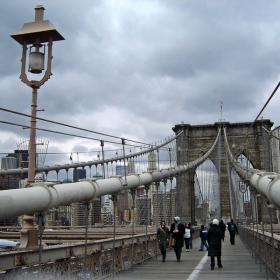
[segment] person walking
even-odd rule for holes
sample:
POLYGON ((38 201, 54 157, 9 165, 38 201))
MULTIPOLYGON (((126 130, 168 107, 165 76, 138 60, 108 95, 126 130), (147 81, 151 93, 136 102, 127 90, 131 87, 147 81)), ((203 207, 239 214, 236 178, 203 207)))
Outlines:
POLYGON ((189 247, 191 249, 193 249, 193 245, 192 241, 194 232, 194 229, 192 225, 191 226, 191 222, 188 222, 190 230, 190 234, 189 247))
POLYGON ((189 252, 189 246, 191 234, 189 226, 189 223, 186 223, 185 226, 185 231, 184 238, 186 250, 186 252, 189 252))
POLYGON ((176 242, 175 241, 174 251, 176 255, 177 261, 180 262, 181 256, 182 248, 184 245, 184 238, 185 228, 183 224, 181 223, 180 222, 180 217, 176 216, 175 218, 174 216, 174 223, 172 223, 170 230, 170 234, 175 238, 176 242))
POLYGON ((226 226, 224 222, 222 221, 224 220, 221 220, 219 225, 223 233, 223 241, 224 241, 226 229, 226 226))
POLYGON ((166 227, 166 225, 165 221, 161 221, 161 224, 157 231, 157 236, 159 247, 162 257, 162 262, 165 262, 166 256, 166 250, 168 246, 169 242, 170 233, 168 227, 166 227))
POLYGON ((221 246, 222 248, 221 242, 223 235, 221 228, 219 226, 219 221, 216 219, 214 219, 208 231, 207 237, 208 245, 209 245, 208 252, 208 256, 212 257, 211 258, 211 266, 210 264, 211 270, 214 270, 215 264, 215 257, 217 257, 217 264, 219 268, 222 268, 223 267, 221 261, 221 246))
POLYGON ((209 245, 208 247, 207 240, 208 234, 206 229, 205 231, 204 225, 201 225, 200 235, 201 241, 200 250, 198 251, 202 251, 204 250, 204 246, 205 246, 207 251, 208 251, 209 245))
POLYGON ((235 245, 235 235, 238 235, 238 229, 237 225, 233 222, 233 219, 231 219, 231 220, 228 224, 228 229, 230 236, 230 241, 231 245, 235 245))

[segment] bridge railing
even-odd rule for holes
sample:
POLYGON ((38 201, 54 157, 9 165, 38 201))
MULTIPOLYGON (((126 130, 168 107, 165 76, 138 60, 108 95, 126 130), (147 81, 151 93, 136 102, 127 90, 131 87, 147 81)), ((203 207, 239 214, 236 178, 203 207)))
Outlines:
POLYGON ((41 254, 42 261, 40 271, 38 262, 39 258, 39 251, 29 250, 18 250, 6 252, 0 252, 0 280, 19 279, 31 279, 37 276, 41 279, 89 279, 88 276, 92 279, 100 279, 121 271, 130 269, 135 265, 155 256, 157 252, 156 233, 143 234, 135 235, 133 239, 133 251, 132 248, 132 240, 131 236, 122 237, 114 239, 112 238, 104 240, 95 241, 87 243, 87 256, 85 259, 85 242, 43 247, 41 254))
POLYGON ((280 259, 280 228, 273 229, 274 234, 271 234, 271 230, 267 228, 267 225, 259 225, 251 224, 247 226, 239 226, 239 234, 242 241, 248 248, 252 254, 252 258, 255 258, 256 263, 259 262, 260 270, 264 269, 267 271, 270 269, 275 275, 275 279, 280 279, 280 265, 279 267, 280 259))

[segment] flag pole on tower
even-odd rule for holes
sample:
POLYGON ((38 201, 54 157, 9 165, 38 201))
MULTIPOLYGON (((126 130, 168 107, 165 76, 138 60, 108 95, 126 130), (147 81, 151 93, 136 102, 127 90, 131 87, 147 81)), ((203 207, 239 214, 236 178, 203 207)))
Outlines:
POLYGON ((221 120, 222 118, 222 111, 223 103, 224 102, 220 101, 221 111, 221 120))

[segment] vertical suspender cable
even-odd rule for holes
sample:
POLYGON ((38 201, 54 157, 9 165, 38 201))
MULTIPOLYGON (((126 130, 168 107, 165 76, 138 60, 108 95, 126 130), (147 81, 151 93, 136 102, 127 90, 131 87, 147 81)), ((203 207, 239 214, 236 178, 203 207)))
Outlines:
POLYGON ((116 211, 117 195, 115 194, 113 195, 112 196, 113 204, 114 208, 113 221, 114 228, 113 241, 113 246, 112 263, 112 276, 114 280, 115 268, 115 243, 116 227, 116 211))
POLYGON ((84 205, 85 217, 85 244, 84 261, 84 265, 80 272, 77 274, 78 278, 76 279, 91 279, 91 273, 90 269, 87 268, 87 252, 88 234, 88 213, 90 209, 90 203, 89 205, 87 201, 84 205))
POLYGON ((132 225, 132 254, 131 269, 133 272, 134 260, 134 216, 135 200, 135 189, 132 189, 130 193, 131 193, 132 197, 132 219, 131 217, 132 225))
POLYGON ((124 144, 125 146, 125 141, 126 140, 122 139, 123 153, 124 167, 125 182, 125 187, 127 185, 127 181, 126 177, 127 175, 126 168, 125 153, 125 149, 124 144))
MULTIPOLYGON (((169 222, 171 225, 172 219, 172 182, 173 178, 171 176, 170 178, 171 185, 170 192, 170 213, 169 222)), ((171 164, 171 148, 168 149, 169 153, 169 160, 170 168, 172 167, 171 164)))
POLYGON ((41 277, 41 271, 42 255, 42 237, 44 230, 44 225, 43 216, 41 213, 39 214, 37 220, 38 218, 39 232, 40 236, 39 247, 39 263, 38 274, 40 280, 41 277))
MULTIPOLYGON (((258 238, 258 250, 259 248, 258 252, 259 258, 260 272, 261 270, 261 256, 260 241, 260 235, 258 238)), ((258 199, 259 195, 257 195, 256 198, 256 209, 258 209, 258 199)), ((258 232, 258 223, 257 225, 257 234, 258 232)))
POLYGON ((148 254, 148 236, 147 232, 148 224, 148 213, 149 215, 148 206, 148 197, 149 185, 147 185, 145 186, 146 196, 146 223, 145 221, 146 227, 146 253, 145 264, 147 264, 148 254))
MULTIPOLYGON (((157 199, 156 197, 157 210, 156 225, 156 231, 160 225, 158 224, 159 218, 159 211, 158 196, 158 190, 160 183, 158 182, 156 182, 156 187, 157 199)), ((156 233, 156 258, 157 260, 158 250, 158 238, 156 233)))
POLYGON ((105 179, 105 173, 104 158, 104 141, 102 140, 100 140, 100 145, 102 149, 102 163, 103 175, 103 179, 105 179))
POLYGON ((172 186, 173 182, 173 177, 170 177, 170 181, 171 185, 170 190, 170 220, 169 222, 171 225, 172 221, 172 216, 174 216, 177 214, 175 212, 174 215, 173 215, 172 211, 174 211, 172 205, 172 200, 173 202, 172 198, 173 198, 172 192, 173 184, 172 186))
POLYGON ((267 256, 267 249, 266 238, 264 229, 263 216, 263 210, 262 212, 262 218, 261 216, 262 222, 262 227, 263 245, 265 249, 265 255, 264 257, 265 261, 266 275, 266 279, 268 280, 268 271, 267 256))
POLYGON ((84 264, 85 274, 88 271, 87 266, 87 251, 88 235, 88 213, 90 208, 88 203, 86 203, 85 206, 85 223, 86 227, 85 238, 85 259, 84 264))
POLYGON ((275 251, 274 236, 272 220, 272 215, 274 207, 273 203, 268 205, 268 209, 270 220, 271 237, 272 251, 272 257, 273 261, 272 265, 273 265, 275 279, 277 279, 277 268, 276 264, 275 251))
POLYGON ((166 222, 167 218, 166 220, 167 216, 167 212, 166 214, 167 210, 167 198, 166 187, 167 179, 163 179, 164 187, 164 202, 163 200, 164 204, 164 219, 166 222))
MULTIPOLYGON (((258 229, 259 225, 258 224, 258 214, 257 216, 258 210, 258 202, 257 195, 256 194, 255 199, 254 203, 255 201, 256 221, 256 227, 257 225, 256 232, 256 237, 257 241, 256 239, 257 242, 254 243, 259 245, 257 246, 261 245, 259 243, 260 239, 258 237, 258 231, 259 233, 258 229)), ((255 255, 255 263, 258 263, 257 258, 257 250, 256 248, 255 255)))
MULTIPOLYGON (((158 229, 159 223, 158 225, 159 217, 159 211, 158 196, 158 191, 160 184, 158 181, 156 184, 156 191, 157 195, 156 199, 157 209, 156 226, 156 230, 158 229)), ((158 238, 156 233, 156 258, 157 260, 158 250, 158 238)), ((160 170, 159 163, 159 151, 157 148, 157 160, 158 164, 157 169, 160 170)))

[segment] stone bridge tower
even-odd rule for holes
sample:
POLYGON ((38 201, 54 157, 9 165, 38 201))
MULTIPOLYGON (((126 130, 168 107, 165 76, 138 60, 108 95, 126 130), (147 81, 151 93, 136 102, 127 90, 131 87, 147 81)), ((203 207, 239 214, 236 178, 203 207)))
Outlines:
MULTIPOLYGON (((228 159, 225 146, 223 127, 225 127, 230 148, 232 153, 236 159, 242 154, 247 157, 254 168, 269 171, 271 170, 271 161, 270 138, 268 134, 263 128, 270 131, 273 124, 270 120, 259 120, 254 123, 249 122, 241 123, 218 122, 211 125, 197 125, 193 126, 189 124, 179 124, 172 128, 176 134, 183 130, 183 132, 177 139, 177 164, 180 165, 184 163, 190 162, 198 158, 208 151, 215 141, 219 128, 221 128, 221 135, 215 148, 209 157, 215 166, 218 173, 218 182, 220 185, 220 215, 217 219, 222 219, 227 222, 231 217, 236 218, 236 214, 231 202, 231 188, 230 171, 232 166, 228 159)), ((178 176, 176 189, 177 197, 176 215, 181 217, 182 222, 191 221, 194 225, 195 219, 195 206, 194 183, 195 168, 189 170, 185 173, 178 176)))

